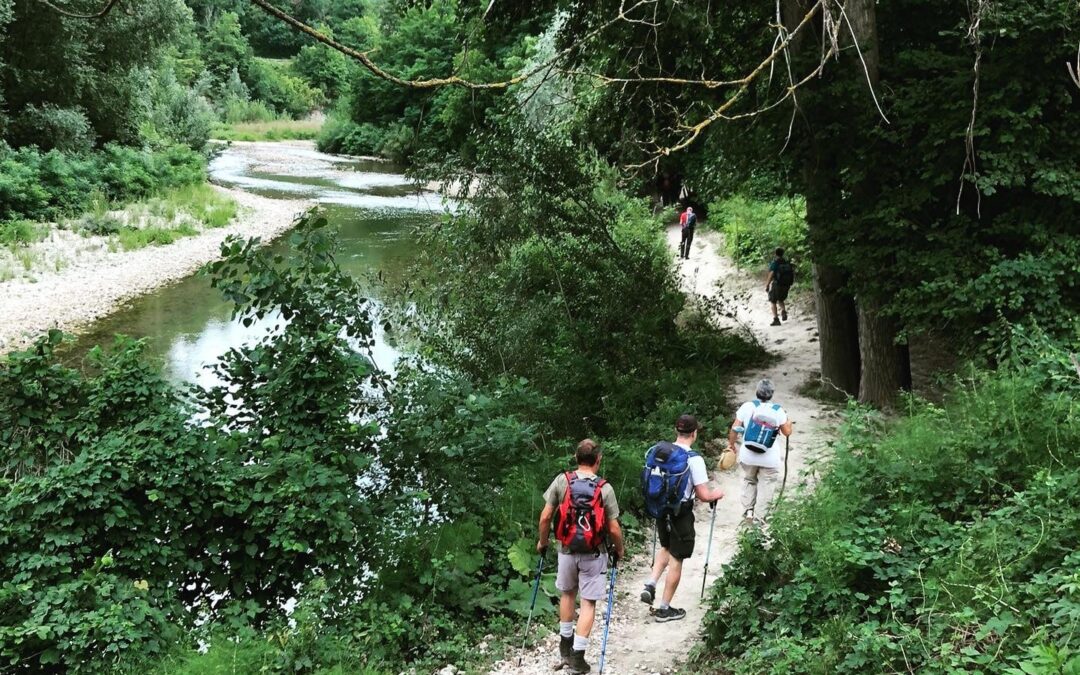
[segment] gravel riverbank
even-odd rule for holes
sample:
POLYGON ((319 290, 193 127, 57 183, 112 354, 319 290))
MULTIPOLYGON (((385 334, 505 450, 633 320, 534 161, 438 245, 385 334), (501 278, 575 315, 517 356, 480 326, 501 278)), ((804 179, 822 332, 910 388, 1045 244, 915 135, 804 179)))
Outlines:
POLYGON ((313 204, 301 199, 269 199, 240 190, 215 187, 236 201, 241 210, 237 218, 226 227, 208 230, 165 246, 152 246, 128 252, 110 249, 104 237, 81 237, 70 232, 56 231, 30 248, 40 260, 63 259, 67 265, 57 271, 51 269, 35 270, 33 280, 18 278, 0 283, 0 354, 27 346, 39 335, 52 327, 76 334, 88 324, 115 311, 133 298, 188 276, 219 255, 220 244, 230 235, 273 239, 290 229, 295 218, 313 204))

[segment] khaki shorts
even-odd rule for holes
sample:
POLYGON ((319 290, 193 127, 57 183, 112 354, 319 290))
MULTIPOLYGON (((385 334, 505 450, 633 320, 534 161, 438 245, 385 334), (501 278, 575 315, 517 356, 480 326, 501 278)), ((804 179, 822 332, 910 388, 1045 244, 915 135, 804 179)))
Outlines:
POLYGON ((556 588, 562 592, 568 593, 578 590, 582 599, 595 601, 604 598, 606 591, 606 574, 608 563, 608 556, 602 552, 598 555, 594 553, 576 554, 559 552, 558 557, 558 568, 556 582, 556 588))

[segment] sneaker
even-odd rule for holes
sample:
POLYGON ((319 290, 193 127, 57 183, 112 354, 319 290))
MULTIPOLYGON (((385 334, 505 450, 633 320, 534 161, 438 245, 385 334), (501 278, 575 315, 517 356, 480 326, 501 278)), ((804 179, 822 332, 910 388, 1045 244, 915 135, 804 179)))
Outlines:
POLYGON ((664 609, 658 609, 655 613, 655 622, 666 622, 680 620, 686 618, 686 611, 682 609, 679 609, 672 607, 664 609))
POLYGON ((655 586, 645 585, 644 589, 640 595, 641 601, 651 606, 655 596, 655 586))
POLYGON ((570 637, 564 637, 560 636, 560 657, 565 665, 573 653, 573 647, 574 639, 572 635, 570 637))
POLYGON ((572 650, 570 656, 564 660, 567 670, 571 673, 588 673, 591 669, 590 665, 585 660, 585 651, 572 650))
POLYGON ((779 317, 775 317, 770 325, 773 326, 779 326, 781 325, 781 321, 779 317))
POLYGON ((781 313, 781 317, 783 321, 787 321, 788 319, 788 315, 785 308, 781 313))

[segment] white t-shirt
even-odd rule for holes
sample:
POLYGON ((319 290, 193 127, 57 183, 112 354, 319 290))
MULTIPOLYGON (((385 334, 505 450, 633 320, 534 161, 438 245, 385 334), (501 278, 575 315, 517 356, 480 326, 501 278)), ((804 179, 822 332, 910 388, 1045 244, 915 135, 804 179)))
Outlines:
MULTIPOLYGON (((781 468, 783 464, 781 449, 783 444, 782 435, 778 433, 774 445, 764 453, 760 453, 747 449, 741 440, 738 455, 738 461, 744 464, 769 468, 781 468)), ((761 402, 756 408, 753 401, 743 403, 736 413, 736 418, 745 429, 755 413, 768 419, 778 427, 788 422, 787 412, 781 407, 775 410, 772 402, 761 402)))
MULTIPOLYGON (((688 501, 693 498, 694 492, 694 488, 698 485, 708 482, 709 478, 707 468, 703 458, 695 454, 688 459, 688 467, 690 471, 690 479, 687 483, 683 501, 688 501)), ((682 444, 674 443, 673 444, 683 448, 689 452, 691 448, 682 444)))

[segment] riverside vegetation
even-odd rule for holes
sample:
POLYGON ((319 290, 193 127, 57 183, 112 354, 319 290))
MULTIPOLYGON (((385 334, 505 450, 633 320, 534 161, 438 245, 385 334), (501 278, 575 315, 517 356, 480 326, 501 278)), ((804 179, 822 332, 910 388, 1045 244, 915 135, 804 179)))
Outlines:
MULTIPOLYGON (((268 122, 328 106, 320 147, 406 160, 419 177, 470 188, 454 213, 421 234, 422 255, 394 307, 377 317, 333 261, 332 233, 313 215, 291 237, 299 257, 287 263, 249 242, 231 241, 209 273, 242 320, 281 311, 282 330, 225 355, 212 388, 175 390, 127 339, 89 354, 80 371, 60 365, 55 332, 0 365, 0 659, 13 670, 382 672, 454 664, 482 667, 519 628, 533 565, 533 529, 541 490, 582 435, 597 435, 607 448, 604 471, 620 491, 629 540, 644 538, 633 490, 644 449, 686 408, 718 430, 731 419, 723 388, 730 374, 768 359, 757 344, 712 329, 705 308, 684 306, 650 197, 686 180, 739 261, 751 266, 776 244, 800 251, 802 281, 814 277, 823 379, 853 397, 831 459, 818 467, 818 488, 775 514, 771 548, 750 532, 714 590, 695 672, 1003 672, 1045 675, 1077 672, 1076 481, 1079 328, 1080 139, 1070 127, 1080 90, 1068 76, 1080 34, 1073 0, 971 3, 782 0, 778 8, 742 0, 720 3, 407 1, 302 2, 289 11, 409 80, 453 75, 488 84, 539 68, 534 79, 504 88, 402 87, 250 6, 152 0, 89 24, 36 3, 0 2, 4 158, 0 185, 62 184, 45 165, 107 167, 109 154, 129 156, 138 176, 168 157, 198 154, 215 123, 268 122), (907 335, 933 331, 966 365, 940 405, 911 398, 907 335), (414 348, 391 383, 363 357, 375 319, 414 348), (777 43, 789 47, 782 57, 758 69, 777 43), (40 59, 63 52, 60 69, 41 68, 40 59), (745 82, 736 89, 700 80, 745 82)), ((3 221, 6 238, 37 237, 27 219, 86 197, 58 189, 3 221)), ((75 173, 108 191, 108 180, 89 169, 75 173)))

